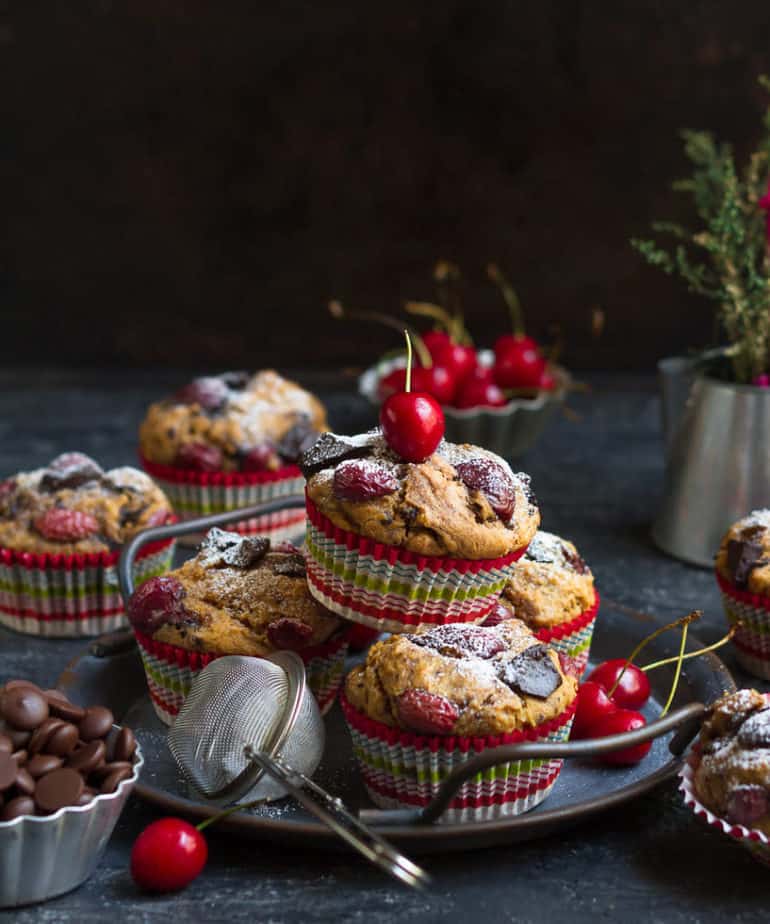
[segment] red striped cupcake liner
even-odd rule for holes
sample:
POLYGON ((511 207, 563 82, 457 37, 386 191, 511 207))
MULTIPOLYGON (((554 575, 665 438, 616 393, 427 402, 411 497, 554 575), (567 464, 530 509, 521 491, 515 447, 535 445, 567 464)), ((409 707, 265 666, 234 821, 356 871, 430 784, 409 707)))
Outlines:
POLYGON ((476 560, 419 555, 413 552, 374 541, 338 527, 318 510, 306 494, 307 522, 306 549, 309 588, 314 597, 327 608, 342 617, 381 631, 398 632, 411 631, 419 624, 478 623, 484 620, 495 604, 515 562, 525 553, 525 548, 518 549, 501 558, 476 560))
MULTIPOLYGON (((127 624, 118 578, 119 550, 108 552, 70 555, 20 552, 10 548, 0 547, 0 625, 18 632, 42 637, 57 638, 92 636, 114 631, 127 624)), ((135 586, 168 570, 171 565, 175 544, 173 539, 145 544, 134 561, 133 574, 135 586)))
POLYGON ((570 659, 576 670, 578 678, 583 675, 587 667, 594 628, 600 605, 600 597, 598 591, 594 589, 595 599, 593 604, 589 609, 569 620, 556 625, 539 629, 534 633, 537 639, 548 644, 563 656, 570 659))
MULTIPOLYGON (((182 647, 158 641, 134 631, 143 663, 151 699, 157 716, 167 725, 172 724, 187 696, 195 676, 214 660, 225 655, 218 653, 190 651, 182 647)), ((325 642, 296 652, 305 664, 308 685, 316 698, 322 714, 326 714, 333 705, 342 682, 345 660, 348 650, 347 629, 341 629, 325 642)))
MULTIPOLYGON (((276 471, 256 472, 198 472, 152 462, 140 454, 141 465, 165 493, 178 517, 185 520, 226 512, 303 493, 305 481, 298 467, 292 464, 276 471)), ((304 532, 305 514, 301 507, 272 513, 231 524, 227 528, 241 533, 263 535, 275 542, 299 538, 304 532)), ((203 539, 203 532, 180 537, 180 543, 189 546, 196 545, 203 539)))
POLYGON ((695 785, 695 776, 700 759, 700 748, 696 744, 692 749, 683 767, 679 772, 680 784, 679 789, 682 793, 685 805, 692 809, 695 815, 731 838, 749 851, 754 858, 765 865, 770 867, 770 837, 758 829, 750 829, 742 825, 736 825, 716 815, 700 801, 695 785))
MULTIPOLYGON (((341 703, 363 779, 371 800, 380 808, 425 807, 438 792, 443 781, 459 765, 487 749, 523 742, 562 742, 568 739, 576 706, 576 700, 559 716, 538 726, 502 735, 479 737, 419 735, 377 722, 352 706, 343 691, 341 703)), ((461 786, 438 822, 486 821, 523 814, 540 804, 550 793, 560 772, 563 760, 534 760, 506 761, 487 769, 461 786)))
POLYGON ((717 571, 716 578, 721 593, 723 605, 729 624, 737 627, 732 639, 738 660, 747 671, 763 679, 770 680, 770 598, 737 588, 717 571))

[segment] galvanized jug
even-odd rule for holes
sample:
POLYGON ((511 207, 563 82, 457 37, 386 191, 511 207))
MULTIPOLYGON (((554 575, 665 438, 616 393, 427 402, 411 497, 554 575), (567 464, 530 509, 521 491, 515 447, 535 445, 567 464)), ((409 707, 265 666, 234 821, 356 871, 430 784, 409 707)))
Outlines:
POLYGON ((666 553, 693 564, 711 567, 722 536, 732 523, 757 508, 770 506, 770 389, 729 383, 704 376, 695 360, 673 357, 659 362, 665 444, 667 455, 666 482, 662 507, 653 527, 653 540, 666 553))

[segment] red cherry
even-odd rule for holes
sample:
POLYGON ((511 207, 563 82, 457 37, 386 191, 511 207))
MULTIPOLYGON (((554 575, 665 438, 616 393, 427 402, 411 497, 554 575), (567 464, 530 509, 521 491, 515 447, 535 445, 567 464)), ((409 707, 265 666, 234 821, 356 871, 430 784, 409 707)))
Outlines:
POLYGON ((555 377, 547 367, 542 372, 537 388, 542 391, 552 391, 556 389, 557 383, 555 377))
POLYGON ((281 460, 272 444, 268 443, 263 443, 249 450, 242 458, 241 467, 244 472, 276 471, 281 468, 281 460))
POLYGON ((493 367, 489 365, 483 365, 478 363, 465 380, 464 384, 468 384, 469 382, 492 383, 494 380, 493 371, 493 367))
POLYGON ((155 892, 170 892, 184 888, 199 875, 206 863, 208 852, 206 841, 201 833, 187 822, 178 818, 164 818, 154 822, 142 831, 133 846, 131 854, 131 874, 136 884, 143 889, 155 892))
POLYGON ((451 343, 450 335, 444 331, 432 330, 421 335, 424 344, 430 353, 432 358, 436 359, 440 352, 448 347, 451 343))
MULTIPOLYGON (((592 729, 592 737, 602 737, 631 731, 643 727, 647 724, 645 717, 639 712, 626 709, 619 709, 597 722, 592 729)), ((642 760, 651 750, 652 742, 648 741, 641 744, 597 756, 599 760, 605 764, 622 766, 635 764, 642 760)))
POLYGON ((406 368, 397 368, 379 380, 378 387, 378 398, 381 403, 392 394, 404 391, 406 382, 406 368))
POLYGON ((443 437, 445 425, 443 413, 439 404, 432 396, 421 392, 404 392, 390 396, 383 404, 380 411, 380 424, 386 441, 392 450, 408 462, 419 463, 428 458, 435 450, 443 437))
POLYGON ((365 649, 378 638, 381 631, 362 624, 351 624, 348 633, 348 642, 351 650, 357 652, 365 649))
POLYGON ((524 337, 517 347, 512 348, 496 359, 494 370, 494 380, 502 388, 537 388, 542 375, 546 368, 546 361, 537 348, 529 345, 523 345, 524 337))
POLYGON ((447 345, 438 349, 434 357, 434 362, 448 369, 455 378, 455 382, 460 386, 477 365, 477 354, 473 347, 455 343, 450 341, 447 345))
POLYGON ((454 374, 444 366, 435 364, 430 368, 414 367, 412 374, 412 389, 416 392, 425 392, 433 396, 441 405, 451 403, 454 397, 456 389, 456 380, 454 374))
POLYGON ((494 350, 496 361, 513 351, 525 349, 539 349, 537 342, 532 338, 525 335, 506 334, 499 337, 494 344, 494 350))
POLYGON ((594 682, 587 680, 579 686, 577 697, 577 706, 571 732, 571 738, 576 740, 584 738, 594 737, 596 727, 610 715, 618 711, 618 707, 608 698, 605 690, 594 682))
MULTIPOLYGON (((627 709, 637 709, 644 705, 649 698, 651 690, 649 680, 646 673, 631 663, 623 673, 619 683, 612 694, 612 701, 619 707, 627 709)), ((611 690, 623 668, 625 664, 625 659, 612 659, 599 664, 588 676, 586 680, 597 684, 607 691, 611 690)))
POLYGON ((216 447, 201 443, 191 443, 180 446, 174 461, 175 467, 205 472, 219 471, 222 467, 223 460, 221 451, 216 447))
POLYGON ((461 386, 455 401, 455 406, 460 409, 480 407, 500 407, 507 404, 507 398, 500 388, 492 381, 485 382, 471 376, 461 386))

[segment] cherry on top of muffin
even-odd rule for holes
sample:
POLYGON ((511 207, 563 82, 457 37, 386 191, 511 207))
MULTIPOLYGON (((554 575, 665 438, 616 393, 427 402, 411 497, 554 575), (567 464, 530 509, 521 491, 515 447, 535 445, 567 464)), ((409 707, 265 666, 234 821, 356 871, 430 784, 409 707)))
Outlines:
POLYGON ((172 510, 164 494, 146 474, 132 467, 119 467, 105 472, 93 458, 78 452, 67 452, 56 457, 43 469, 19 473, 0 483, 0 545, 20 551, 60 553, 64 554, 106 552, 120 545, 140 530, 166 522, 172 510))
POLYGON ((754 511, 731 526, 723 538, 716 556, 716 567, 719 573, 739 589, 767 595, 770 591, 770 509, 762 509, 754 511))
POLYGON ((442 439, 433 455, 421 463, 407 463, 389 447, 379 430, 351 437, 325 433, 300 457, 300 467, 308 482, 308 494, 321 511, 339 526, 383 542, 428 555, 448 554, 471 558, 494 558, 526 545, 536 531, 540 516, 528 474, 514 474, 504 459, 475 446, 451 444, 442 439))
POLYGON ((723 696, 711 706, 700 732, 700 758, 695 775, 696 788, 701 799, 716 814, 732 823, 760 829, 770 834, 770 705, 762 694, 754 690, 744 689, 723 696))
POLYGON ((215 528, 207 533, 197 555, 178 569, 145 582, 133 594, 127 606, 128 619, 136 630, 157 640, 190 649, 226 654, 260 655, 276 650, 301 650, 326 641, 341 625, 340 620, 315 601, 307 587, 305 555, 288 541, 272 545, 268 538, 244 535, 215 528))
POLYGON ((264 370, 251 376, 246 372, 231 372, 195 378, 166 399, 152 404, 140 428, 140 444, 144 457, 152 462, 197 471, 238 471, 251 472, 274 471, 295 464, 301 452, 313 443, 326 426, 325 409, 315 396, 271 370, 264 370))
POLYGON ((422 626, 413 634, 393 635, 369 649, 365 663, 354 668, 346 681, 346 697, 355 708, 377 721, 421 734, 440 735, 478 735, 501 734, 540 724, 561 714, 574 700, 578 686, 575 678, 563 673, 557 653, 536 640, 530 631, 517 619, 490 628, 464 624, 451 624, 433 627, 422 626))

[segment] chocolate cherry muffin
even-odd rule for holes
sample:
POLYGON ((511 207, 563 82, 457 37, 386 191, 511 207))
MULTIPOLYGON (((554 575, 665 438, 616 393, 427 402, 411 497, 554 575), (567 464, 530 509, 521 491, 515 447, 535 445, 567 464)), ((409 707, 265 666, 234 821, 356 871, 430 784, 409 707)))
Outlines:
POLYGON ((738 658, 744 668, 759 677, 770 680, 770 509, 755 511, 731 526, 723 538, 715 559, 715 570, 728 622, 737 627, 733 639, 738 658))
MULTIPOLYGON (((94 459, 75 451, 56 456, 45 468, 13 475, 0 485, 0 623, 15 630, 43 636, 69 636, 90 635, 113 630, 126 623, 118 585, 117 564, 122 545, 141 530, 165 523, 172 515, 168 499, 146 474, 128 466, 105 471, 94 459)), ((136 560, 134 578, 137 584, 168 569, 173 552, 172 541, 146 545, 136 560)))
MULTIPOLYGON (((577 679, 563 672, 557 652, 538 641, 522 621, 511 619, 488 628, 464 623, 420 627, 412 634, 393 635, 370 648, 365 663, 353 668, 346 680, 342 703, 366 785, 373 802, 382 807, 428 804, 446 776, 460 763, 488 747, 524 741, 563 741, 568 737, 575 706, 577 679)), ((462 785, 442 820, 486 819, 517 814, 534 807, 548 795, 560 771, 561 761, 534 761, 505 763, 462 785)))
POLYGON ((537 533, 524 554, 514 567, 503 590, 500 601, 487 619, 486 625, 514 616, 525 622, 540 640, 551 645, 565 657, 570 659, 578 676, 585 672, 599 603, 592 573, 572 542, 542 530, 537 533))
POLYGON ((711 824, 745 845, 763 862, 770 863, 770 700, 755 690, 745 689, 724 695, 710 707, 699 736, 680 775, 686 804, 711 824))
MULTIPOLYGON (((297 464, 298 456, 327 428, 325 408, 315 396, 269 369, 253 374, 234 372, 197 378, 171 396, 151 405, 140 428, 140 453, 143 467, 164 486, 180 518, 186 519, 248 506, 301 492, 304 484, 297 464)), ((275 540, 297 536, 304 518, 301 509, 283 511, 236 524, 233 528, 242 533, 259 533, 275 540)))
POLYGON ((196 673, 217 657, 228 655, 265 656, 280 650, 294 650, 305 662, 309 683, 323 711, 330 709, 340 684, 347 647, 347 633, 342 621, 319 604, 308 592, 305 557, 299 549, 287 542, 274 544, 264 537, 247 536, 214 528, 206 536, 197 555, 179 568, 139 588, 129 600, 128 614, 139 645, 154 706, 159 717, 169 724, 180 709, 196 673))
POLYGON ((435 452, 421 463, 406 462, 390 448, 378 429, 353 438, 326 433, 301 457, 300 465, 307 480, 309 579, 312 594, 331 610, 354 621, 389 631, 404 631, 419 623, 480 622, 496 602, 513 562, 523 554, 539 524, 539 513, 528 475, 513 473, 505 460, 480 448, 441 442, 435 452))

